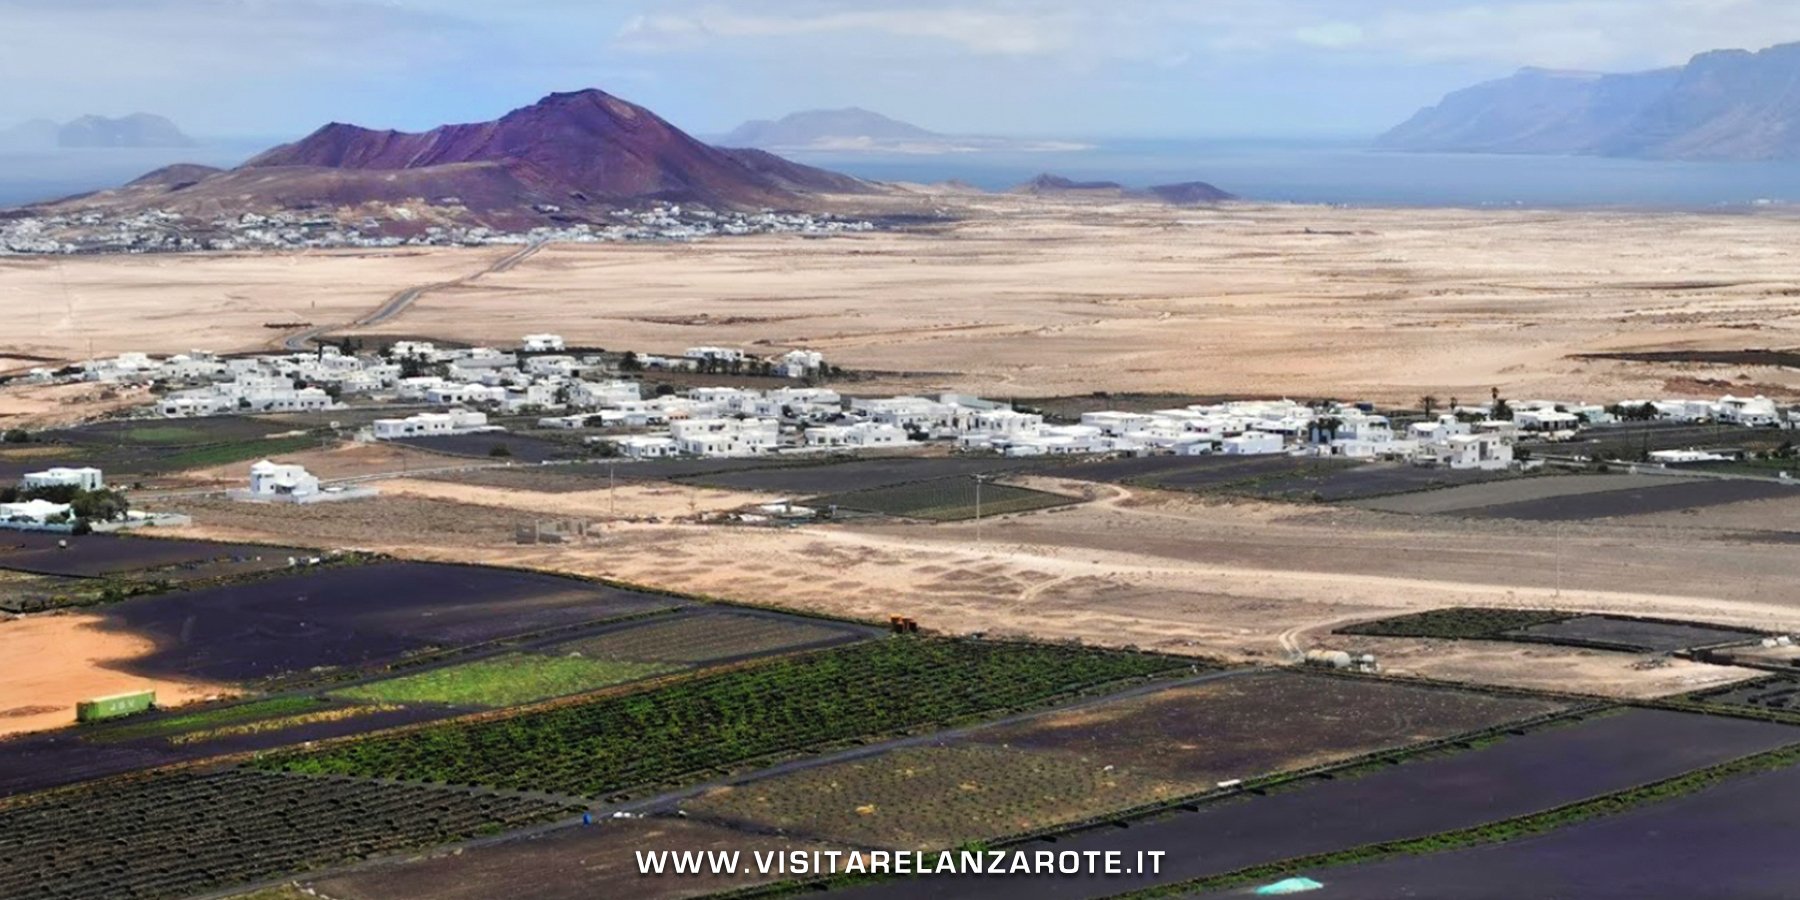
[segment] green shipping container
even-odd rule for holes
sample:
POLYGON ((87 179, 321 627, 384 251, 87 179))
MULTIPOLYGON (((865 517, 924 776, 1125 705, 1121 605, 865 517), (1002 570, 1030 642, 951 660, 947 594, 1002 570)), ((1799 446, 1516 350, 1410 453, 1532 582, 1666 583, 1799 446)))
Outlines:
POLYGON ((155 691, 142 691, 96 698, 78 702, 77 707, 77 716, 78 722, 86 723, 127 716, 147 711, 153 707, 155 702, 155 691))

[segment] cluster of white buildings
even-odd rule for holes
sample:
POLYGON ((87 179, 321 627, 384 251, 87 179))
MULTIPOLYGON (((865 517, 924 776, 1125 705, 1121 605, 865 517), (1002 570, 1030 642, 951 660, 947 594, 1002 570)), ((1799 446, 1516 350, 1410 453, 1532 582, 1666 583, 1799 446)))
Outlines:
MULTIPOLYGON (((96 210, 0 219, 0 254, 133 253, 302 248, 501 245, 555 242, 687 241, 712 237, 776 233, 826 235, 874 231, 874 223, 824 214, 761 212, 718 212, 698 207, 663 204, 639 210, 613 209, 603 222, 544 225, 524 230, 506 230, 468 224, 419 225, 427 217, 454 220, 467 211, 458 197, 445 197, 400 204, 364 204, 355 215, 309 211, 278 211, 201 219, 160 208, 122 213, 96 210)), ((557 205, 539 205, 534 211, 547 216, 563 212, 557 205)))

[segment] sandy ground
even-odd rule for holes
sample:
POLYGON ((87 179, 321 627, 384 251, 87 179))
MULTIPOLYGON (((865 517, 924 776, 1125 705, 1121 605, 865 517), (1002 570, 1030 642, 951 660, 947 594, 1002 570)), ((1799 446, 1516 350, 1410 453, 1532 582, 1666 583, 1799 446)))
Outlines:
MULTIPOLYGON (((942 198, 966 218, 951 227, 816 240, 769 235, 674 245, 567 245, 550 247, 510 271, 431 293, 379 331, 511 344, 526 333, 552 330, 579 344, 668 352, 699 344, 814 347, 852 370, 919 373, 882 385, 969 390, 1004 397, 1128 390, 1220 394, 1323 396, 1412 402, 1422 395, 1477 397, 1496 386, 1515 398, 1548 395, 1604 401, 1669 392, 1794 394, 1800 372, 1768 368, 1583 362, 1568 356, 1597 350, 1792 347, 1800 324, 1800 219, 1776 212, 1752 215, 1363 209, 1237 205, 1205 211, 1016 197, 942 198)), ((0 263, 0 298, 19 327, 5 350, 67 356, 123 350, 249 349, 272 340, 266 321, 345 321, 404 286, 436 283, 481 271, 501 249, 474 250, 13 260, 0 263)))
POLYGON ((498 508, 509 508, 557 516, 628 519, 695 516, 725 512, 781 499, 773 495, 718 490, 666 483, 620 483, 613 489, 572 492, 537 492, 412 479, 382 480, 378 485, 383 494, 498 508))
POLYGON ((149 403, 153 400, 146 389, 138 388, 82 384, 26 385, 0 390, 0 429, 23 428, 31 430, 71 425, 117 410, 149 403))
POLYGON ((155 689, 159 705, 172 706, 224 693, 225 687, 197 682, 150 679, 116 670, 111 667, 154 651, 151 641, 99 628, 100 617, 70 614, 27 617, 0 622, 0 736, 60 727, 74 723, 76 703, 89 698, 145 689, 155 689))
POLYGON ((0 308, 7 311, 8 323, 0 351, 73 360, 132 351, 172 353, 200 349, 222 352, 257 349, 279 339, 285 332, 263 327, 268 324, 347 322, 376 308, 389 296, 405 288, 452 279, 480 269, 509 252, 509 248, 366 251, 318 251, 258 254, 116 255, 69 258, 8 257, 0 260, 0 308))
POLYGON ((1361 511, 1244 503, 1208 503, 1188 496, 1108 488, 1100 500, 1081 507, 987 521, 978 544, 974 524, 822 526, 782 529, 615 522, 588 545, 518 547, 511 534, 531 496, 512 491, 513 510, 405 496, 372 517, 344 508, 315 507, 299 511, 217 504, 188 508, 203 525, 183 531, 217 537, 324 541, 385 549, 417 558, 492 562, 595 575, 745 601, 871 618, 903 613, 940 632, 1067 638, 1246 661, 1281 662, 1312 646, 1368 648, 1395 673, 1627 696, 1667 694, 1742 678, 1748 672, 1685 664, 1643 668, 1649 657, 1522 645, 1344 639, 1328 633, 1343 622, 1448 605, 1571 608, 1687 617, 1782 630, 1800 630, 1800 604, 1791 599, 1791 546, 1702 538, 1677 530, 1584 525, 1548 529, 1519 522, 1449 521, 1361 511))

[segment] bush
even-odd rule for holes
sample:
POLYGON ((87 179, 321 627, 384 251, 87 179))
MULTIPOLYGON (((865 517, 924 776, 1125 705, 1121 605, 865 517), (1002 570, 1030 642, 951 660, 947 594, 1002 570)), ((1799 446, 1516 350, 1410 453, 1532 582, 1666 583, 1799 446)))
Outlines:
POLYGON ((488 452, 489 457, 502 458, 511 457, 513 454, 509 447, 503 444, 495 444, 488 452))

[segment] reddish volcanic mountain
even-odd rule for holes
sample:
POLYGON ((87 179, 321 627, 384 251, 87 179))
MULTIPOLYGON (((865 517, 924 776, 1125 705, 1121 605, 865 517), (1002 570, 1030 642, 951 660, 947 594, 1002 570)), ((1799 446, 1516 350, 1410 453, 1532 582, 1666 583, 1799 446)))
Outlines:
POLYGON ((597 90, 553 94, 531 106, 516 110, 493 122, 445 126, 423 133, 376 131, 334 122, 295 144, 275 148, 247 162, 243 168, 314 167, 370 171, 416 170, 461 164, 492 164, 549 204, 597 201, 663 200, 725 206, 779 206, 792 203, 797 192, 867 190, 863 183, 784 161, 779 178, 760 157, 747 161, 740 152, 715 148, 697 140, 645 109, 597 90))
POLYGON ((812 194, 870 193, 879 189, 864 181, 794 163, 759 150, 721 149, 700 142, 648 110, 596 89, 552 95, 491 122, 443 126, 423 133, 386 132, 333 122, 297 142, 270 149, 233 170, 216 173, 185 172, 182 178, 148 176, 124 188, 83 198, 117 205, 219 211, 250 209, 310 209, 413 202, 462 207, 479 220, 500 223, 541 216, 552 209, 576 218, 601 216, 615 208, 659 201, 705 205, 716 208, 805 208, 812 194))

